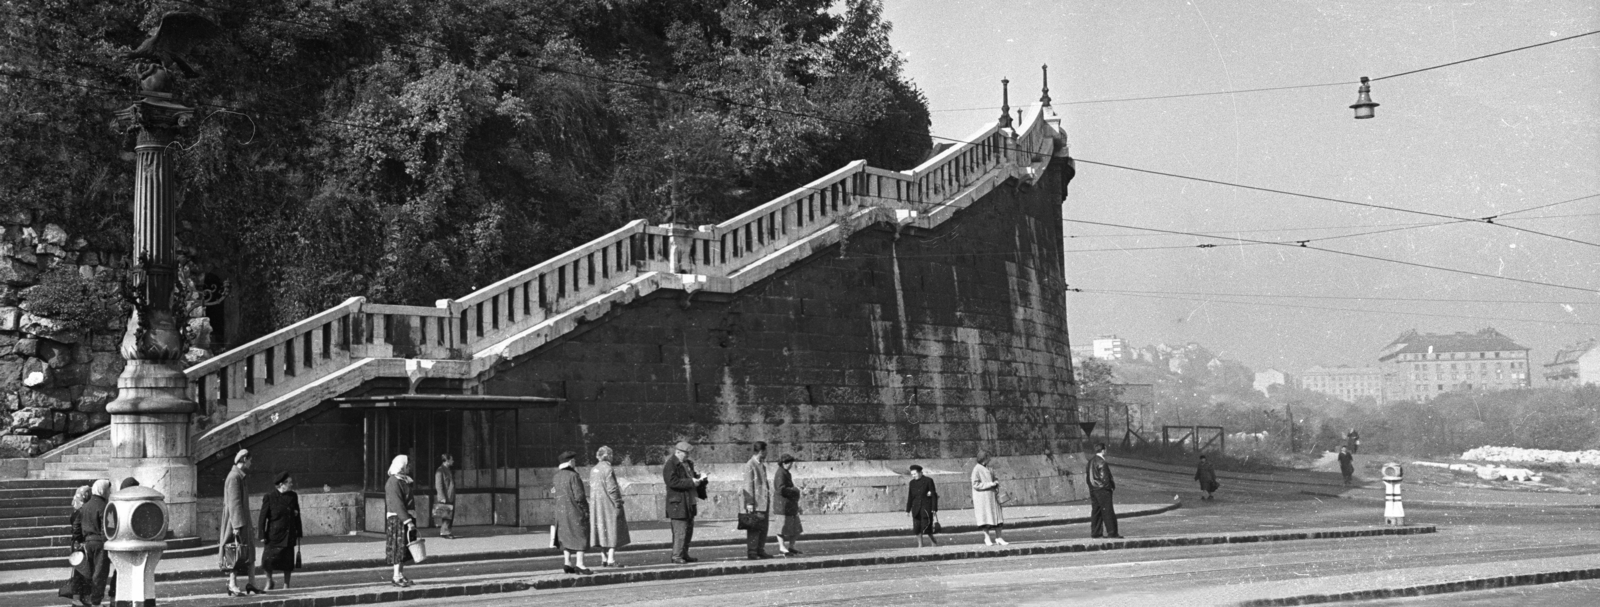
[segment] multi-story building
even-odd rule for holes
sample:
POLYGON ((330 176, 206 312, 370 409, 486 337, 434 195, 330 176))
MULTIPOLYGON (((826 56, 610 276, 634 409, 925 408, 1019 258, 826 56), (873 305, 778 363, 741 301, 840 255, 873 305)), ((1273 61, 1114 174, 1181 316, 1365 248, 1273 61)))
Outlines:
POLYGON ((1321 393, 1351 403, 1363 398, 1371 398, 1379 404, 1387 403, 1383 369, 1375 367, 1352 367, 1345 365, 1335 367, 1315 366, 1304 370, 1298 378, 1301 389, 1321 393))
POLYGON ((1105 360, 1121 360, 1125 358, 1129 349, 1125 341, 1114 335, 1108 335, 1093 339, 1093 357, 1105 360))
POLYGON ((1294 386, 1294 376, 1277 369, 1267 369, 1267 370, 1254 373, 1253 389, 1260 391, 1263 395, 1270 396, 1269 388, 1274 385, 1285 386, 1294 386))
POLYGON ((1485 328, 1474 333, 1430 334, 1407 331, 1382 350, 1379 358, 1389 390, 1389 398, 1421 402, 1450 391, 1517 389, 1531 386, 1528 349, 1492 328, 1485 328))
POLYGON ((1548 384, 1555 387, 1573 387, 1592 384, 1600 384, 1600 348, 1593 338, 1558 351, 1552 362, 1544 365, 1544 376, 1548 384))

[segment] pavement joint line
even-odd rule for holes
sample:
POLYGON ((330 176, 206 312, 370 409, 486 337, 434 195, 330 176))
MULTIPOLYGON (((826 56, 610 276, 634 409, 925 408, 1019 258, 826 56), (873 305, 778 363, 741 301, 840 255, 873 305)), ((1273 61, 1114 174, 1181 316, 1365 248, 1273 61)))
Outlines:
MULTIPOLYGON (((429 556, 427 564, 454 564, 561 556, 560 549, 541 547, 429 556)), ((907 532, 901 528, 879 529, 807 533, 802 536, 808 541, 823 541, 906 536, 907 532)), ((300 573, 316 573, 389 567, 383 557, 355 559, 316 564, 296 571, 300 573)), ((1087 516, 1038 518, 1006 523, 1008 529, 1036 528, 1088 523, 1091 519, 1087 516)), ((212 578, 218 574, 212 568, 161 572, 157 571, 156 582, 178 582, 212 578)), ((0 593, 35 591, 57 589, 61 580, 37 579, 21 582, 0 582, 0 593)), ((1119 514, 1118 519, 1134 518, 1170 512, 1181 507, 1180 501, 1148 509, 1119 514)), ((744 546, 747 540, 741 536, 693 542, 695 547, 744 546)), ((671 549, 671 542, 635 543, 617 551, 620 553, 671 549)), ((942 534, 977 533, 981 529, 975 524, 953 524, 943 526, 942 534)))
POLYGON ((1335 594, 1311 594, 1244 601, 1237 605, 1241 607, 1270 607, 1414 597, 1576 581, 1600 579, 1600 567, 1567 570, 1504 575, 1441 582, 1394 588, 1381 588, 1351 591, 1335 594))
POLYGON ((275 598, 237 604, 267 607, 325 607, 518 592, 533 590, 550 590, 751 574, 1016 556, 1029 556, 1110 550, 1175 547, 1241 543, 1417 535, 1438 532, 1435 524, 1398 527, 1337 528, 1276 532, 1252 532, 1190 535, 1099 541, 1070 540, 995 547, 978 547, 922 553, 817 557, 763 561, 731 561, 688 566, 656 566, 621 572, 601 572, 588 576, 565 575, 533 579, 497 580, 460 584, 424 585, 405 589, 376 589, 363 593, 275 598))

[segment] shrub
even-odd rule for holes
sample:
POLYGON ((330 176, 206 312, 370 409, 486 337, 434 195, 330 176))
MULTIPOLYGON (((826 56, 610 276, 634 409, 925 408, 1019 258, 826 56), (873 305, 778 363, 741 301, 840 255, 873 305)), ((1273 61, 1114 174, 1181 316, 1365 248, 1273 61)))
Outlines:
POLYGON ((83 277, 74 265, 60 265, 41 275, 39 284, 26 290, 24 294, 29 312, 59 321, 65 331, 86 334, 111 328, 128 315, 128 307, 120 293, 120 286, 111 273, 103 273, 93 278, 83 277))

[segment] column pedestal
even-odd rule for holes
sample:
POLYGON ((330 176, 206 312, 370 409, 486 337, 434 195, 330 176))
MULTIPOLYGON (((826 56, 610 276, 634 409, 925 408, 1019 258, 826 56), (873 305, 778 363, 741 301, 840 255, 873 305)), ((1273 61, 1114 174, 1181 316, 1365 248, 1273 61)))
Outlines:
POLYGON ((112 416, 110 471, 115 478, 129 476, 165 495, 169 518, 168 529, 177 537, 196 537, 196 498, 197 474, 190 452, 190 414, 196 407, 187 397, 187 379, 175 363, 131 360, 118 380, 119 397, 107 407, 112 416))

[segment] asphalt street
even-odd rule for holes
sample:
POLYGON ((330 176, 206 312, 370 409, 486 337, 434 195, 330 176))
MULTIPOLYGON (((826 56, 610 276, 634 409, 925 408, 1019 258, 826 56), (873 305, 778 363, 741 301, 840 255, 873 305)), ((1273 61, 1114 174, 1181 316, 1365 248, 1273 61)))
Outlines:
MULTIPOLYGON (((1439 533, 1409 536, 1140 549, 726 576, 395 603, 441 605, 591 604, 596 605, 888 605, 963 604, 998 605, 1063 604, 1133 605, 1224 604, 1252 596, 1249 589, 1270 585, 1317 594, 1349 577, 1383 573, 1406 580, 1405 571, 1493 571, 1499 563, 1600 554, 1600 535, 1593 506, 1470 506, 1484 492, 1465 492, 1436 504, 1416 500, 1407 505, 1410 520, 1440 525, 1439 533)), ((1119 499, 1149 503, 1181 497, 1184 507, 1167 514, 1125 520, 1121 534, 1132 538, 1209 532, 1277 530, 1381 524, 1382 514, 1381 490, 1373 486, 1350 491, 1363 500, 1334 497, 1340 490, 1326 486, 1230 479, 1216 501, 1197 501, 1192 481, 1183 474, 1126 469, 1119 472, 1119 499)), ((559 557, 412 566, 407 574, 421 585, 498 578, 559 577, 559 557)), ((388 568, 297 574, 296 588, 355 592, 383 586, 388 568)), ((220 579, 163 584, 161 604, 205 606, 250 604, 223 596, 220 579)), ((909 537, 802 542, 809 558, 905 549, 915 544, 909 537)), ((1006 535, 1014 544, 1087 538, 1086 524, 1012 531, 1006 535)), ((665 551, 638 551, 618 555, 630 567, 670 567, 665 551)), ((0 594, 0 605, 64 604, 48 592, 0 594)), ((707 560, 742 560, 742 546, 698 548, 696 555, 707 560)), ((1485 597, 1483 604, 1520 604, 1517 593, 1501 596, 1456 594, 1417 602, 1485 597)), ((1554 600, 1583 594, 1556 585, 1515 590, 1548 594, 1554 600)), ((966 546, 981 543, 976 533, 945 538, 966 546)))

